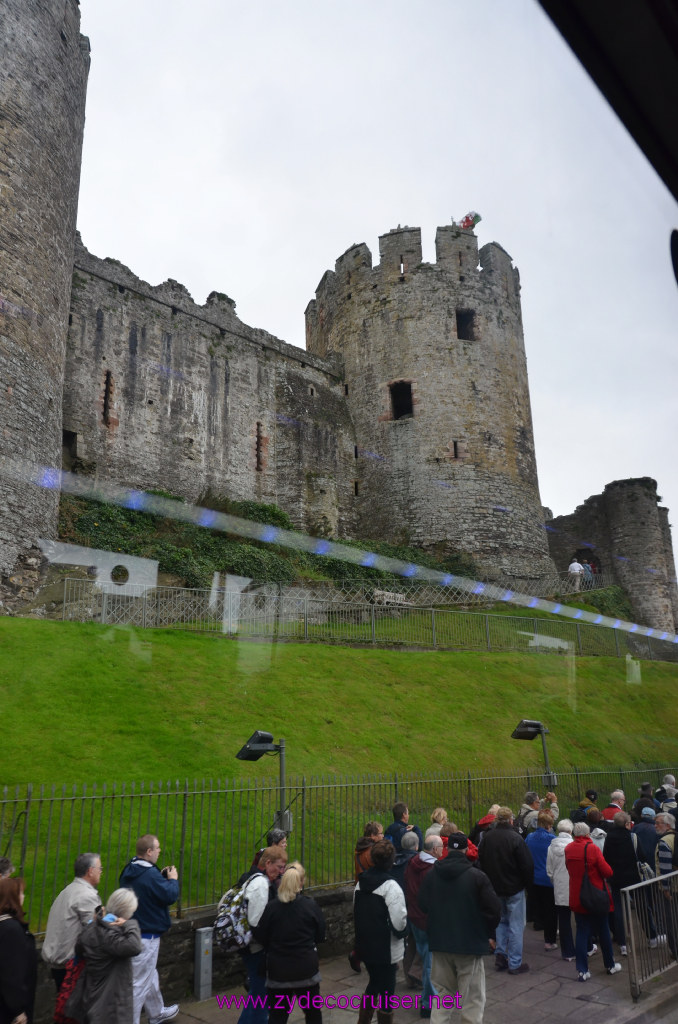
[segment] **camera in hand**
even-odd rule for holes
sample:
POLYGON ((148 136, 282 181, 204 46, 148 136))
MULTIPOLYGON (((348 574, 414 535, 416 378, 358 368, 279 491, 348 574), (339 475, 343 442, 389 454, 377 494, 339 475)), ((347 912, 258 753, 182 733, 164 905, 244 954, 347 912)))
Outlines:
POLYGON ((161 870, 161 874, 162 874, 164 878, 168 879, 169 875, 169 872, 170 868, 166 866, 166 867, 162 868, 161 870))

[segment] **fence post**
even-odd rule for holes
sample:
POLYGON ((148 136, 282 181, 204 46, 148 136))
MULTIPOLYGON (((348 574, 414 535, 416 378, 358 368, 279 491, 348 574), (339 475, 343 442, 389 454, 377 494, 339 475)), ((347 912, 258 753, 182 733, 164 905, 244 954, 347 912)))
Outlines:
POLYGON ((373 604, 371 606, 371 637, 372 643, 376 643, 376 635, 375 612, 375 608, 373 604))
POLYGON ((489 619, 489 615, 485 614, 486 637, 487 649, 489 652, 491 649, 490 632, 489 619))
POLYGON ((62 615, 62 621, 65 621, 66 617, 66 600, 67 586, 68 578, 64 578, 63 585, 62 615))
POLYGON ((436 634, 436 629, 435 610, 432 606, 431 611, 431 617, 432 639, 432 643, 433 647, 437 647, 436 634))
POLYGON ((32 799, 32 784, 27 784, 27 793, 22 840, 20 868, 20 873, 23 878, 24 872, 24 868, 28 843, 28 834, 30 810, 32 799))
POLYGON ((308 641, 308 598, 304 598, 304 639, 308 641))
POLYGON ((651 643, 651 638, 648 634, 647 638, 648 654, 649 659, 652 660, 653 658, 651 643))
POLYGON ((615 641, 616 657, 620 657, 619 641, 618 630, 614 630, 615 641))
POLYGON ((142 598, 142 628, 146 629, 146 618, 147 596, 147 592, 145 589, 142 598))
POLYGON ((582 648, 581 633, 580 624, 577 622, 576 624, 577 644, 580 656, 583 654, 582 648))
POLYGON ((302 776, 302 781, 301 818, 301 860, 302 864, 306 862, 305 845, 306 808, 306 777, 302 776))
POLYGON ((467 773, 468 805, 469 813, 469 826, 467 836, 471 832, 474 826, 473 799, 471 779, 470 770, 467 773))
POLYGON ((398 774, 396 771, 394 775, 395 793, 395 801, 393 802, 397 803, 398 801, 398 774))
POLYGON ((101 623, 104 624, 107 622, 107 612, 108 594, 105 590, 102 596, 101 615, 101 623))
MULTIPOLYGON (((184 877, 185 850, 187 821, 188 785, 187 777, 185 780, 182 803, 182 820, 180 844, 179 869, 180 889, 177 904, 177 918, 181 918, 182 900, 182 894, 181 887, 184 877)), ((189 895, 189 907, 190 905, 190 893, 189 895)))

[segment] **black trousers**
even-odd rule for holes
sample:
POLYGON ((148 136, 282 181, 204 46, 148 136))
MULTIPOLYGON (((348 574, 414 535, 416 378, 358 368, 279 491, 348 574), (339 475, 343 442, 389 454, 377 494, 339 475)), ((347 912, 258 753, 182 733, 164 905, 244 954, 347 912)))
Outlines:
POLYGON ((365 961, 365 965, 370 978, 364 994, 372 997, 370 1003, 375 1009, 379 1009, 378 998, 381 997, 381 1009, 388 1013, 386 997, 390 998, 394 994, 396 982, 396 964, 376 964, 365 961))
POLYGON ((319 984, 311 986, 304 986, 300 988, 293 988, 277 989, 267 987, 266 992, 268 999, 269 1014, 268 1018, 269 1024, 286 1024, 290 1013, 290 1004, 295 996, 298 1001, 293 1006, 295 1013, 300 1006, 303 1011, 306 1024, 322 1024, 322 1008, 313 1006, 313 998, 319 996, 319 984))

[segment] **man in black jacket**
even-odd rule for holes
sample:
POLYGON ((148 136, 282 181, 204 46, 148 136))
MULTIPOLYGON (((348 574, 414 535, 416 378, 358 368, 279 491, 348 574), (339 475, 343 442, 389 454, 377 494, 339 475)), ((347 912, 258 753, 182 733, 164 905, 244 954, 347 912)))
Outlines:
POLYGON ((487 875, 501 902, 501 919, 497 928, 495 962, 495 970, 508 970, 509 974, 520 974, 529 970, 529 964, 522 962, 523 933, 525 924, 526 888, 532 882, 534 866, 530 851, 524 841, 513 828, 514 817, 510 807, 500 807, 497 813, 494 827, 487 831, 479 848, 479 865, 487 875))
POLYGON ((431 980, 437 993, 431 997, 431 1024, 444 1024, 451 1019, 453 1011, 462 1009, 462 1019, 469 1024, 482 1024, 485 1001, 485 975, 482 957, 494 946, 494 931, 500 919, 501 904, 487 876, 473 865, 466 856, 467 837, 459 832, 449 837, 447 858, 436 862, 423 879, 418 896, 419 907, 427 916, 428 945, 432 952, 431 980))

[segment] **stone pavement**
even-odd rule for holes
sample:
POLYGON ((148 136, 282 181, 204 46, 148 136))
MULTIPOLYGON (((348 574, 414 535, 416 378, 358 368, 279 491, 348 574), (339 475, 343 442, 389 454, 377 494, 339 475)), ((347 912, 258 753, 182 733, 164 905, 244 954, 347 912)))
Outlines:
MULTIPOLYGON (((484 1024, 542 1024, 545 1020, 575 1022, 580 1016, 584 1024, 651 1024, 662 1020, 666 1024, 678 1024, 678 969, 674 968, 658 978, 647 982, 637 1004, 632 1001, 625 958, 620 958, 624 969, 617 975, 607 976, 600 953, 590 959, 591 980, 583 984, 578 981, 574 964, 561 960, 559 949, 547 954, 543 948, 543 933, 534 932, 529 926, 525 931, 524 958, 531 966, 530 972, 517 976, 495 972, 491 956, 485 960, 487 992, 484 1024)), ((321 962, 321 995, 361 995, 367 982, 365 969, 359 976, 352 971, 345 955, 321 962)), ((176 1024, 236 1024, 240 1010, 219 1008, 216 997, 202 1002, 183 1002, 176 1024)), ((357 1010, 332 1009, 323 1011, 323 1024, 356 1024, 357 1010)), ((419 1010, 398 1008, 395 1012, 394 1024, 414 1024, 420 1020, 419 1010)), ((416 995, 406 986, 400 968, 397 977, 396 995, 401 997, 416 995)), ((289 1019, 289 1024, 303 1022, 303 1012, 295 1008, 289 1019)), ((244 995, 244 988, 228 989, 227 995, 244 995)), ((454 1024, 455 1015, 461 1016, 460 1011, 452 1011, 451 1020, 454 1024)))

